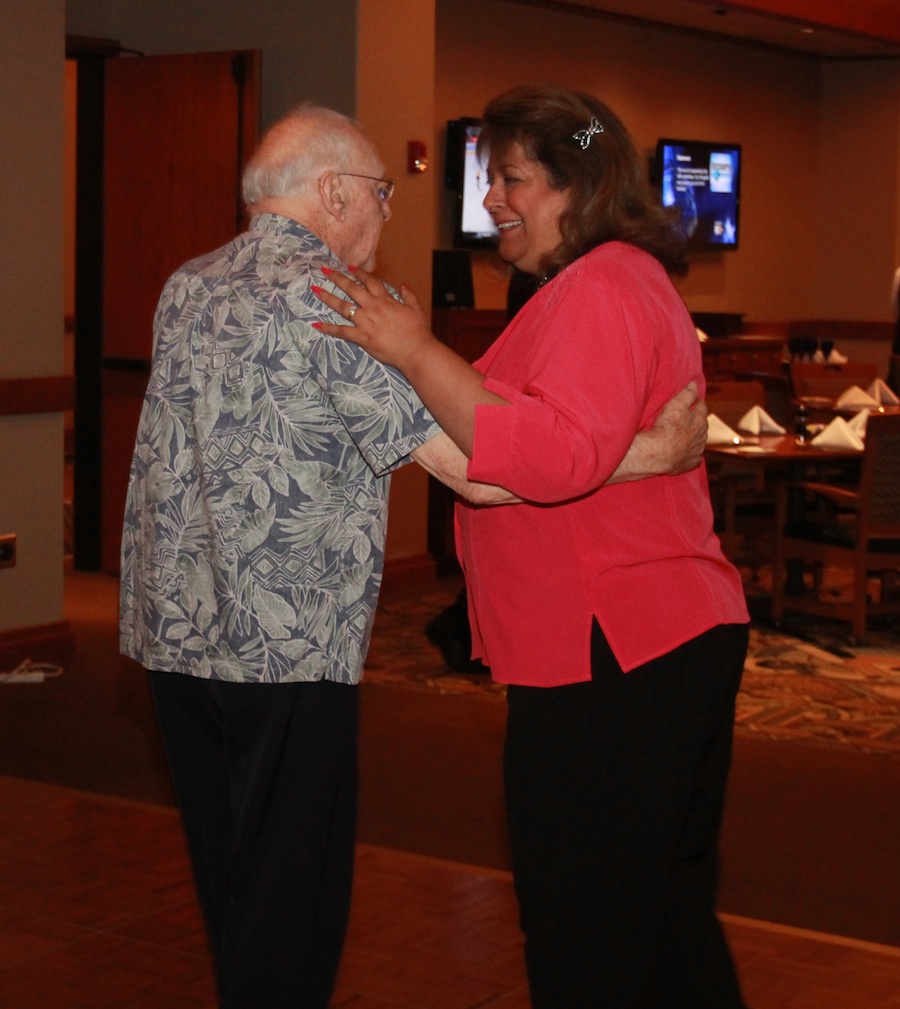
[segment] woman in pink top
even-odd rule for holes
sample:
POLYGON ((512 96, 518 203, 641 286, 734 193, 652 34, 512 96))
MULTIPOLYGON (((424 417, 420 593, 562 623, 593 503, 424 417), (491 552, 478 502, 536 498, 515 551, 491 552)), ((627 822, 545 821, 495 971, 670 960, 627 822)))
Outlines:
POLYGON ((613 111, 592 97, 551 87, 522 86, 488 103, 480 142, 489 150, 489 190, 485 203, 499 229, 499 253, 512 265, 541 279, 543 284, 474 368, 432 337, 412 292, 396 303, 375 278, 361 274, 362 287, 339 277, 338 285, 357 304, 343 312, 356 328, 329 328, 401 369, 468 460, 468 479, 507 488, 510 504, 457 507, 457 542, 469 592, 474 651, 509 688, 505 772, 511 852, 534 1009, 744 1009, 732 961, 715 914, 718 833, 730 759, 735 699, 746 653, 748 617, 739 575, 726 560, 714 534, 705 470, 607 485, 637 432, 649 428, 663 404, 689 381, 704 385, 696 331, 667 274, 681 267, 682 246, 669 213, 653 200, 633 141, 613 111))

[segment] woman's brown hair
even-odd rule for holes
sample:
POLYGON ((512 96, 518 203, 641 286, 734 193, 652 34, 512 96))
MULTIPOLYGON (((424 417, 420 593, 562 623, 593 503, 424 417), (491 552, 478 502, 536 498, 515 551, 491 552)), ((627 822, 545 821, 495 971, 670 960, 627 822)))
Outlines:
POLYGON ((480 155, 487 149, 501 157, 514 142, 521 145, 527 156, 543 165, 554 188, 569 191, 569 202, 560 220, 561 242, 543 265, 550 276, 603 242, 618 240, 635 245, 656 257, 670 273, 685 272, 684 241, 677 227, 678 212, 662 207, 650 188, 643 165, 631 137, 621 120, 603 103, 589 95, 549 85, 522 85, 492 99, 486 107, 478 143, 480 155))

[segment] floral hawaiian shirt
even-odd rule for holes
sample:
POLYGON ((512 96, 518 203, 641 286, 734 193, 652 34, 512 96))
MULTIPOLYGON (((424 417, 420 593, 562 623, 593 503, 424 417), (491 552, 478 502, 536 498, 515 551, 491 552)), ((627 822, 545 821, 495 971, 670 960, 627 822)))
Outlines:
POLYGON ((137 435, 128 489, 121 560, 120 650, 147 668, 231 681, 272 682, 326 679, 358 683, 368 645, 382 573, 390 472, 439 430, 406 380, 350 343, 326 336, 309 324, 333 315, 310 291, 311 283, 329 287, 321 267, 343 268, 326 246, 296 221, 270 214, 255 216, 248 231, 218 250, 184 265, 166 283, 155 316, 153 364, 137 435))

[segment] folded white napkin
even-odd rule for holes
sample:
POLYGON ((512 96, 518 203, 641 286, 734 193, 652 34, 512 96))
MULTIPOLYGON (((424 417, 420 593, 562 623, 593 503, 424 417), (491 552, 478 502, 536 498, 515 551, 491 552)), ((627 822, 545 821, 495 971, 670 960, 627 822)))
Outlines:
POLYGON ((714 413, 708 414, 708 435, 707 442, 710 444, 740 444, 741 440, 737 433, 714 413))
POLYGON ((835 349, 831 349, 827 358, 827 363, 836 364, 843 364, 848 362, 848 358, 835 349))
POLYGON ((865 438, 867 424, 870 414, 869 409, 862 409, 855 414, 848 422, 849 427, 861 438, 865 438))
POLYGON ((812 446, 835 448, 849 448, 861 450, 865 447, 862 439, 849 425, 843 417, 835 417, 822 432, 812 439, 812 446))
POLYGON ((709 340, 709 336, 703 330, 695 326, 698 339, 701 342, 706 342, 709 340))
POLYGON ((818 348, 814 353, 812 359, 814 363, 826 363, 826 358, 823 352, 818 348))
POLYGON ((877 378, 870 385, 867 390, 868 394, 872 396, 879 405, 896 405, 900 404, 900 399, 881 378, 877 378))
POLYGON ((836 406, 841 407, 877 407, 879 404, 875 398, 858 386, 854 385, 845 390, 835 401, 836 406))
POLYGON ((764 434, 786 434, 785 428, 776 422, 761 406, 755 405, 747 411, 738 423, 738 429, 755 435, 764 434))

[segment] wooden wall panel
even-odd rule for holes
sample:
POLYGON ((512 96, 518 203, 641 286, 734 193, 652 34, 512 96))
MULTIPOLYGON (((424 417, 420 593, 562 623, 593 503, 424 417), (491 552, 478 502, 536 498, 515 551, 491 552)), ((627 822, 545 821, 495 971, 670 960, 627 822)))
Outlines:
POLYGON ((49 376, 47 377, 0 379, 0 416, 40 413, 61 412, 74 408, 74 379, 69 376, 49 376))

